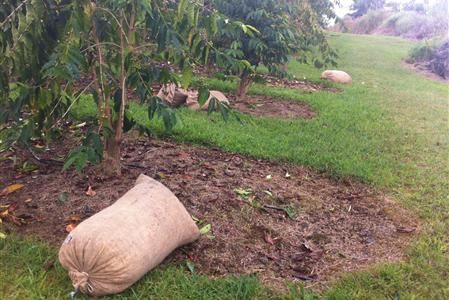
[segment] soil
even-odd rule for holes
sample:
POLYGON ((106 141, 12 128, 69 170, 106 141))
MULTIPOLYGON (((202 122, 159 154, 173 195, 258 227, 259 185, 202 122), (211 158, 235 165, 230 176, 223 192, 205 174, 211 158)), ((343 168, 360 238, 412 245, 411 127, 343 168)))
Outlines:
MULTIPOLYGON (((337 181, 306 168, 244 157, 240 155, 167 141, 159 141, 135 137, 126 139, 123 146, 123 175, 119 178, 102 178, 93 167, 82 176, 71 170, 62 173, 60 165, 42 163, 36 171, 26 172, 15 167, 12 157, 16 156, 16 166, 23 166, 27 152, 3 152, 1 162, 0 184, 2 188, 19 182, 25 187, 8 195, 0 196, 0 214, 9 205, 8 217, 3 217, 3 226, 9 231, 36 236, 58 247, 65 238, 67 225, 73 226, 111 204, 133 186, 134 181, 141 172, 159 180, 174 192, 190 213, 201 221, 202 225, 211 224, 212 230, 196 242, 175 251, 166 261, 182 263, 187 259, 192 260, 198 273, 214 276, 230 274, 257 274, 262 281, 273 287, 282 288, 291 280, 309 281, 314 285, 320 286, 343 272, 357 270, 378 262, 402 260, 405 249, 418 225, 417 221, 408 213, 396 205, 383 194, 365 185, 348 180, 337 181)), ((76 140, 60 140, 47 151, 38 155, 48 159, 60 157, 76 140)))
POLYGON ((227 96, 230 101, 232 108, 240 112, 256 116, 279 118, 285 119, 300 118, 309 119, 315 117, 316 113, 312 109, 307 103, 303 102, 289 100, 285 100, 262 95, 248 95, 243 98, 238 99, 235 94, 227 94, 227 96))
POLYGON ((329 92, 338 93, 343 91, 343 90, 335 87, 327 86, 326 85, 304 80, 290 80, 285 78, 281 78, 265 75, 264 74, 263 78, 267 85, 271 86, 302 90, 306 92, 329 92))
POLYGON ((415 64, 411 64, 403 61, 402 66, 407 69, 420 74, 426 77, 426 78, 441 82, 448 84, 449 84, 449 79, 442 78, 442 77, 434 73, 428 69, 424 66, 417 63, 415 64))

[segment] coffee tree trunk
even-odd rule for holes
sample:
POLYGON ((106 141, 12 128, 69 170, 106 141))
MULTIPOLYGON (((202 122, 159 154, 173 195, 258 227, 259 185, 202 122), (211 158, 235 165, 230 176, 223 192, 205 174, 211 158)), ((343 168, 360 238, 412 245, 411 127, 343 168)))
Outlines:
POLYGON ((105 145, 104 155, 102 165, 102 169, 105 175, 109 176, 120 175, 121 173, 120 152, 121 154, 120 147, 120 141, 117 141, 115 135, 111 135, 113 136, 106 138, 104 143, 105 145))
POLYGON ((242 99, 246 97, 247 93, 252 82, 252 80, 248 72, 244 71, 240 77, 240 79, 238 85, 237 96, 242 99))

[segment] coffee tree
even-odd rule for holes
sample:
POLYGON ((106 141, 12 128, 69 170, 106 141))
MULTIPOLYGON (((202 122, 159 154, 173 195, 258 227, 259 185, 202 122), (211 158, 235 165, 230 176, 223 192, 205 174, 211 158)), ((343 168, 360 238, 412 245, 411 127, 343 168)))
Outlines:
MULTIPOLYGON (((102 161, 105 173, 120 174, 120 150, 124 132, 132 128, 135 123, 128 109, 128 90, 134 90, 142 103, 148 103, 148 114, 150 118, 160 117, 168 130, 176 124, 175 112, 156 97, 152 97, 151 85, 155 80, 159 83, 180 82, 185 86, 189 85, 192 78, 192 66, 207 61, 211 53, 237 65, 242 63, 216 50, 210 40, 217 31, 217 24, 221 18, 201 2, 189 0, 174 1, 156 0, 143 1, 105 0, 101 1, 81 0, 68 1, 54 0, 23 0, 1 4, 1 79, 2 93, 0 103, 2 108, 1 121, 15 127, 18 141, 28 147, 30 139, 34 136, 48 140, 54 135, 61 134, 61 126, 73 107, 84 93, 92 93, 97 105, 97 117, 95 129, 89 132, 81 145, 71 151, 63 168, 75 165, 79 171, 87 162, 96 163, 102 161), (75 86, 81 77, 88 79, 81 90, 75 86), (182 72, 182 76, 175 75, 173 65, 182 72)), ((236 23, 231 23, 226 28, 242 28, 236 23)), ((200 99, 208 98, 200 94, 200 99)))
POLYGON ((239 76, 237 95, 244 98, 252 82, 255 70, 262 65, 268 68, 269 72, 278 75, 285 75, 285 71, 281 68, 288 62, 290 56, 297 56, 303 63, 312 59, 317 67, 334 62, 335 53, 329 46, 322 29, 325 22, 324 17, 334 17, 332 10, 332 3, 327 0, 314 1, 302 0, 287 0, 283 1, 265 0, 231 0, 227 1, 215 0, 213 2, 218 11, 233 21, 241 21, 246 32, 221 30, 215 40, 216 45, 235 58, 246 60, 250 63, 242 68, 229 67, 228 71, 239 76))

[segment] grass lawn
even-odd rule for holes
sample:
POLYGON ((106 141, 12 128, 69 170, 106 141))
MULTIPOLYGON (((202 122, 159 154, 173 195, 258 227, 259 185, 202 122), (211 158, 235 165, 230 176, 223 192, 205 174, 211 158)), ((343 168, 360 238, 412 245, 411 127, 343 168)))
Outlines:
MULTIPOLYGON (((448 126, 448 85, 428 79, 401 67, 401 59, 405 57, 413 43, 396 38, 375 36, 359 36, 343 34, 331 34, 331 41, 340 54, 339 67, 353 75, 354 83, 344 87, 344 93, 321 92, 310 94, 299 91, 254 85, 250 93, 271 95, 293 101, 298 100, 307 101, 319 114, 314 120, 283 120, 244 117, 244 125, 232 119, 225 125, 218 116, 205 117, 204 113, 180 110, 179 115, 183 123, 176 127, 173 134, 180 141, 220 147, 225 150, 273 160, 279 160, 310 166, 336 177, 354 177, 387 192, 422 219, 422 230, 416 241, 410 246, 407 260, 402 263, 375 266, 366 271, 350 274, 339 280, 317 296, 329 299, 390 299, 398 296, 402 299, 449 299, 449 293, 449 179, 448 156, 449 145, 448 126)), ((0 296, 6 299, 57 299, 65 297, 70 290, 69 280, 59 265, 45 272, 42 265, 55 258, 55 249, 27 239, 9 236, 4 240, 0 240, 0 296)), ((147 276, 138 284, 117 299, 198 299, 303 298, 311 294, 293 293, 282 295, 267 289, 253 277, 232 277, 216 280, 188 273, 183 266, 164 266, 147 276)), ((293 61, 289 65, 290 72, 298 77, 319 80, 320 71, 293 61)), ((164 135, 158 124, 149 124, 146 111, 135 104, 133 111, 138 122, 150 125, 158 135, 164 135)), ((210 87, 225 90, 233 88, 232 84, 208 79, 210 87)), ((77 109, 90 110, 85 103, 77 109)))

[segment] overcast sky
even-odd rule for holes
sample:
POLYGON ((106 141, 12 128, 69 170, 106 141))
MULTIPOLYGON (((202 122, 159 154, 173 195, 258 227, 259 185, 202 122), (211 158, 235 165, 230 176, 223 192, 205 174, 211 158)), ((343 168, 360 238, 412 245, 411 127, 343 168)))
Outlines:
MULTIPOLYGON (((353 0, 340 0, 340 7, 336 6, 335 9, 336 13, 339 17, 343 17, 345 15, 350 12, 350 7, 353 2, 353 0)), ((411 1, 409 0, 396 0, 394 1, 386 1, 388 4, 388 2, 405 3, 411 1)), ((430 3, 439 1, 437 0, 429 0, 428 2, 430 3)), ((422 1, 418 0, 415 2, 426 2, 422 0, 420 0, 422 1)))

